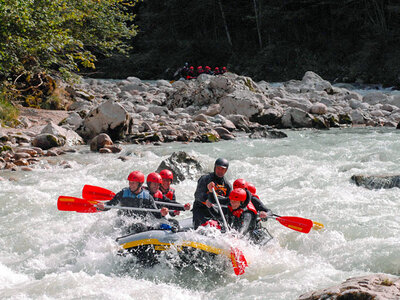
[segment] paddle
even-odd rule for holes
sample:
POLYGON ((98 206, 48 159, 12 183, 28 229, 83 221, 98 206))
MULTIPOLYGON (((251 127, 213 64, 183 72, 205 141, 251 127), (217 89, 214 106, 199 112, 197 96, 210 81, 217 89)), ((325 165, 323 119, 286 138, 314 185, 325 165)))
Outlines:
MULTIPOLYGON (((98 200, 102 201, 111 200, 115 195, 115 193, 111 191, 101 187, 89 185, 85 185, 83 188, 82 193, 82 198, 89 200, 98 200)), ((155 201, 154 200, 155 204, 167 206, 181 208, 179 209, 184 210, 184 205, 177 203, 163 202, 159 201, 155 201)))
MULTIPOLYGON (((235 275, 241 275, 245 273, 245 268, 249 266, 248 265, 247 261, 243 253, 240 249, 231 247, 231 252, 230 254, 231 260, 235 275)), ((228 230, 230 229, 228 225, 223 212, 217 195, 216 194, 214 187, 212 190, 213 194, 213 196, 218 206, 220 214, 224 224, 225 228, 228 230)))
MULTIPOLYGON (((58 210, 63 211, 73 211, 81 213, 94 213, 98 212, 96 205, 99 201, 93 200, 88 200, 74 197, 66 196, 59 196, 57 204, 58 210)), ((111 206, 105 205, 104 207, 109 209, 113 209, 130 210, 144 212, 161 212, 157 209, 141 208, 127 207, 115 206, 111 206)))
POLYGON ((268 218, 272 218, 276 220, 282 224, 282 225, 287 227, 293 230, 304 233, 309 233, 309 232, 313 226, 313 222, 311 220, 299 217, 289 216, 281 216, 274 214, 273 216, 269 216, 268 218))

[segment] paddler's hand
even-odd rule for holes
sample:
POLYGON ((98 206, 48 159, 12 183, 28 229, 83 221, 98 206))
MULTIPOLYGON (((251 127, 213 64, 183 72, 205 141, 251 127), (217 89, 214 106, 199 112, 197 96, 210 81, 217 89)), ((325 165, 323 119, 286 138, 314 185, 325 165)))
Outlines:
POLYGON ((163 217, 167 215, 169 211, 168 208, 164 207, 162 207, 160 211, 160 212, 163 217))
POLYGON ((173 212, 175 216, 176 216, 180 215, 180 211, 176 210, 173 211, 173 212))
POLYGON ((98 202, 96 206, 98 210, 104 210, 105 206, 103 202, 98 202))
POLYGON ((184 210, 187 211, 185 210, 190 210, 191 206, 190 203, 186 203, 184 206, 184 210))
POLYGON ((207 186, 208 191, 212 193, 212 191, 215 187, 215 183, 214 182, 210 182, 207 186))
POLYGON ((263 211, 260 211, 259 213, 259 217, 262 219, 267 218, 268 214, 267 216, 267 212, 263 211))
POLYGON ((205 203, 205 205, 209 208, 210 208, 215 204, 212 203, 207 199, 205 203))

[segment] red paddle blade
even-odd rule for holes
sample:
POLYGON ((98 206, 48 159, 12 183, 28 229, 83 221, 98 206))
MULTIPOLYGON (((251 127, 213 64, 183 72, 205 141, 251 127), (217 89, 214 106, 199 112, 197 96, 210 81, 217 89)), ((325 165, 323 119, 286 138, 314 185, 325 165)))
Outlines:
POLYGON ((97 201, 91 201, 79 198, 67 196, 59 196, 57 204, 58 210, 63 211, 73 211, 83 213, 94 213, 98 211, 94 205, 97 204, 97 201))
POLYGON ((281 223, 281 224, 293 230, 298 231, 304 233, 309 233, 309 232, 313 226, 313 222, 311 220, 303 218, 291 216, 283 216, 275 218, 281 223))
POLYGON ((241 275, 245 273, 245 268, 248 267, 248 264, 242 251, 237 248, 231 248, 231 259, 235 275, 241 275))
POLYGON ((107 200, 111 200, 115 195, 115 193, 111 191, 104 188, 90 185, 86 185, 83 187, 82 194, 82 198, 89 200, 100 200, 102 201, 107 200))

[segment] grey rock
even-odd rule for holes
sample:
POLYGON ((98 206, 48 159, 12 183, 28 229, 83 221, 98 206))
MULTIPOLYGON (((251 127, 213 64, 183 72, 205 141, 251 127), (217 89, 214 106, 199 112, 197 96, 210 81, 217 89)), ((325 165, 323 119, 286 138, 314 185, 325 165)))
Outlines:
POLYGON ((163 160, 155 172, 159 172, 164 169, 168 169, 174 174, 174 178, 173 182, 176 183, 180 182, 186 179, 196 179, 200 173, 202 173, 204 168, 197 158, 188 154, 182 150, 178 152, 174 152, 170 157, 165 160, 163 160))
POLYGON ((352 182, 353 182, 358 186, 362 186, 369 189, 387 189, 391 188, 396 187, 400 188, 400 175, 353 175, 351 178, 352 182))
POLYGON ((301 295, 297 300, 339 300, 343 299, 364 300, 371 300, 375 299, 384 300, 396 300, 400 299, 400 278, 392 275, 380 274, 374 274, 370 275, 350 278, 341 284, 301 295))

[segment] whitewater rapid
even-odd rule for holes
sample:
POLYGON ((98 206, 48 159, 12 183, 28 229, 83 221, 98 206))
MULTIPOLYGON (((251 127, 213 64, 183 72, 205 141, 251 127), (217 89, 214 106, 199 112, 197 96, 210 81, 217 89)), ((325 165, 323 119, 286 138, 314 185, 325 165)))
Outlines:
MULTIPOLYGON (((86 145, 77 147, 78 152, 47 159, 52 161, 67 160, 73 168, 65 169, 56 165, 50 169, 37 169, 32 172, 20 172, 2 171, 1 176, 11 180, 0 181, 0 299, 144 299, 197 299, 295 299, 302 293, 340 283, 349 277, 379 272, 400 275, 400 189, 368 190, 349 182, 353 174, 399 174, 400 154, 400 131, 392 128, 353 128, 347 129, 285 131, 289 138, 281 139, 250 140, 244 135, 233 141, 225 141, 211 144, 175 143, 156 146, 124 145, 123 155, 128 155, 131 159, 125 162, 117 158, 122 154, 105 154, 91 153, 86 145), (263 249, 242 242, 240 246, 250 265, 243 276, 237 278, 230 268, 203 271, 192 268, 177 270, 166 262, 151 268, 140 267, 127 257, 117 256, 115 239, 121 231, 115 225, 116 211, 91 214, 58 211, 56 206, 58 195, 80 196, 84 184, 98 185, 116 192, 127 185, 126 178, 130 171, 139 170, 148 173, 155 170, 161 162, 174 152, 182 150, 196 156, 210 171, 216 158, 225 157, 231 161, 227 179, 244 178, 256 186, 258 194, 265 204, 276 214, 308 218, 324 224, 326 228, 323 232, 314 231, 304 234, 291 230, 272 220, 264 224, 275 238, 263 249)), ((196 184, 194 180, 187 180, 175 186, 178 203, 192 202, 196 184)), ((187 211, 182 218, 191 214, 187 211)))

